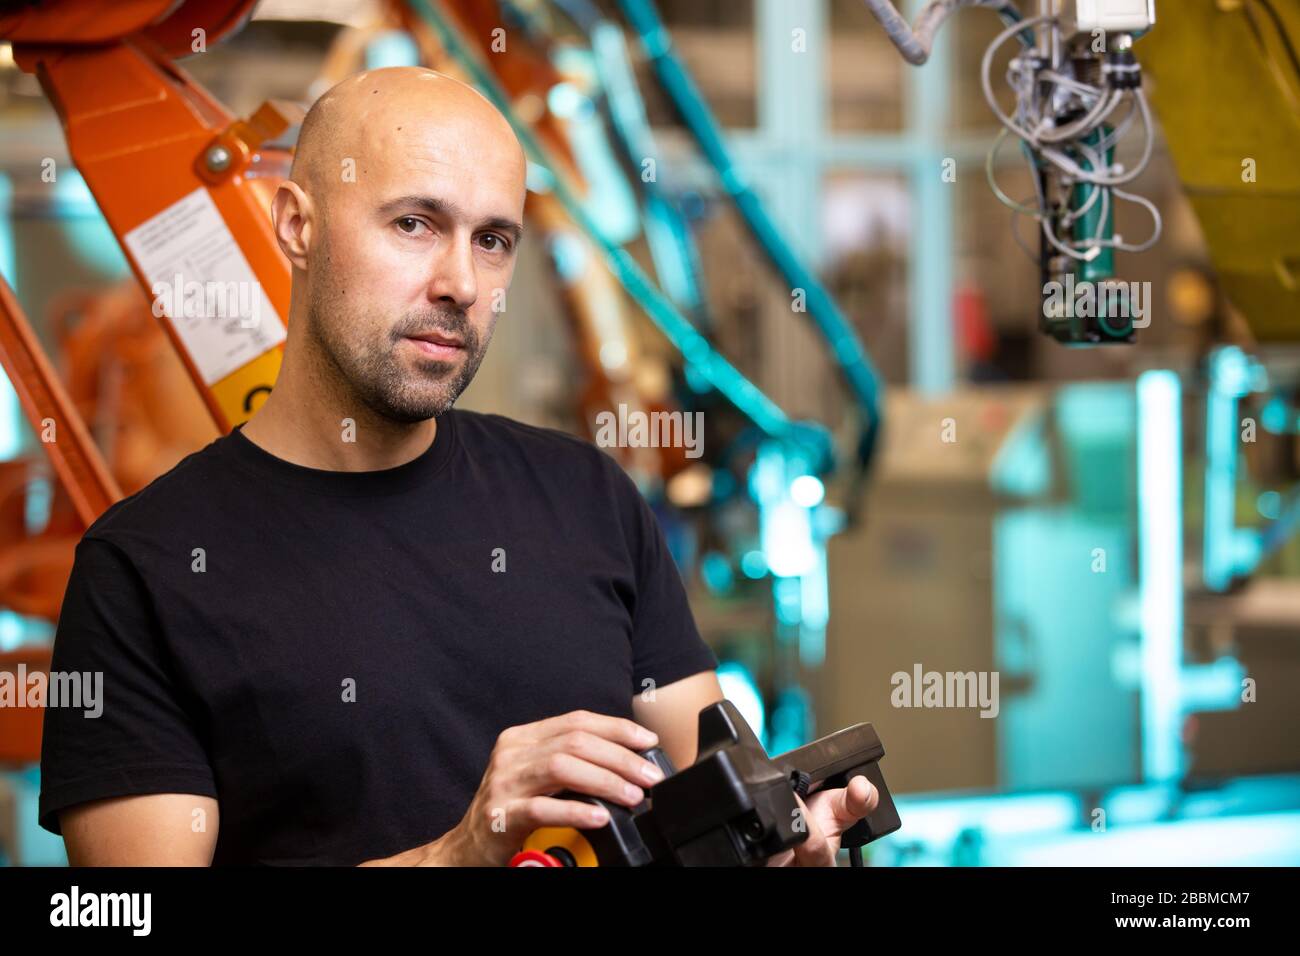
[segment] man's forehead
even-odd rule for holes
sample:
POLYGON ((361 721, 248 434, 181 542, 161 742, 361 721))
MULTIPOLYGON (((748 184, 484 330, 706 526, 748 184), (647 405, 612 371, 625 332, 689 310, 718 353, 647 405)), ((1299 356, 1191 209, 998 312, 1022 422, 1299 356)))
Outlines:
POLYGON ((359 165, 365 173, 357 178, 364 183, 368 200, 379 205, 391 205, 404 198, 425 197, 439 200, 449 206, 448 210, 474 219, 487 216, 517 218, 521 216, 526 192, 524 172, 498 157, 480 156, 437 146, 371 151, 372 161, 359 165))
POLYGON ((515 142, 500 142, 500 136, 488 131, 458 128, 462 124, 441 124, 415 120, 409 117, 358 137, 358 173, 365 171, 365 178, 378 193, 391 193, 396 189, 406 193, 435 192, 452 186, 470 197, 506 194, 507 202, 521 204, 525 193, 526 167, 515 142))

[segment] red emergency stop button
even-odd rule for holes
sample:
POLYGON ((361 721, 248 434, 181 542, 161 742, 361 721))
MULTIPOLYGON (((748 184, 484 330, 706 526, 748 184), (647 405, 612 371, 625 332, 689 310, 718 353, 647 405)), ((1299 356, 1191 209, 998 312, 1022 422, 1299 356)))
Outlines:
POLYGON ((509 866, 514 867, 563 867, 561 861, 550 854, 535 850, 522 850, 511 859, 509 866))

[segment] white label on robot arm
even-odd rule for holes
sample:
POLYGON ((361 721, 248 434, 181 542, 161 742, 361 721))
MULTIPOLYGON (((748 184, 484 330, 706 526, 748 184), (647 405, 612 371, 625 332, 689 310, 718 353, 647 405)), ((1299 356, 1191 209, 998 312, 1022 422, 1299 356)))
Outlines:
POLYGON ((148 281, 154 316, 168 316, 190 357, 209 386, 285 340, 287 330, 207 190, 200 187, 123 236, 129 252, 148 281))

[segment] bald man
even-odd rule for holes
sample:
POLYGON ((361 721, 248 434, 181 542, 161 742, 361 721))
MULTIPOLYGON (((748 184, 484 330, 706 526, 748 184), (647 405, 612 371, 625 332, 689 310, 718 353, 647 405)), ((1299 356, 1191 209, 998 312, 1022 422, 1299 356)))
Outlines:
MULTIPOLYGON (((103 673, 102 713, 49 707, 45 720, 39 822, 64 837, 71 863, 92 865, 189 864, 469 865, 505 863, 539 826, 599 827, 605 811, 553 795, 566 788, 632 807, 662 775, 640 752, 658 743, 679 767, 694 761, 698 711, 722 697, 709 648, 702 642, 654 516, 618 464, 586 441, 494 416, 452 409, 484 358, 523 234, 526 159, 506 120, 477 91, 431 70, 395 68, 357 74, 323 95, 304 119, 291 175, 272 200, 275 235, 293 270, 284 363, 273 392, 251 418, 103 514, 79 542, 54 645, 54 673, 103 673)), ((809 800, 810 840, 778 863, 832 865, 840 833, 876 805, 875 790, 861 778, 809 800)))

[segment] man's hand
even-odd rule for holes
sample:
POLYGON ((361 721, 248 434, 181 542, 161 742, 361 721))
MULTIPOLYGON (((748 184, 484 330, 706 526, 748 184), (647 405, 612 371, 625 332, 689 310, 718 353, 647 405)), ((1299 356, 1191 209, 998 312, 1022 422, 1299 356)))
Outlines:
POLYGON ((879 803, 879 792, 864 775, 851 778, 846 787, 815 792, 806 802, 795 796, 801 807, 808 834, 804 842, 768 860, 767 866, 835 866, 842 834, 860 820, 871 813, 879 803))
POLYGON ((424 865, 506 865, 531 831, 540 827, 596 828, 608 822, 608 812, 587 802, 555 798, 553 794, 566 789, 594 796, 632 808, 644 798, 644 790, 663 778, 657 767, 638 753, 658 744, 657 735, 630 720, 582 711, 576 711, 554 718, 506 729, 500 734, 478 790, 461 822, 441 839, 419 850, 424 865))

